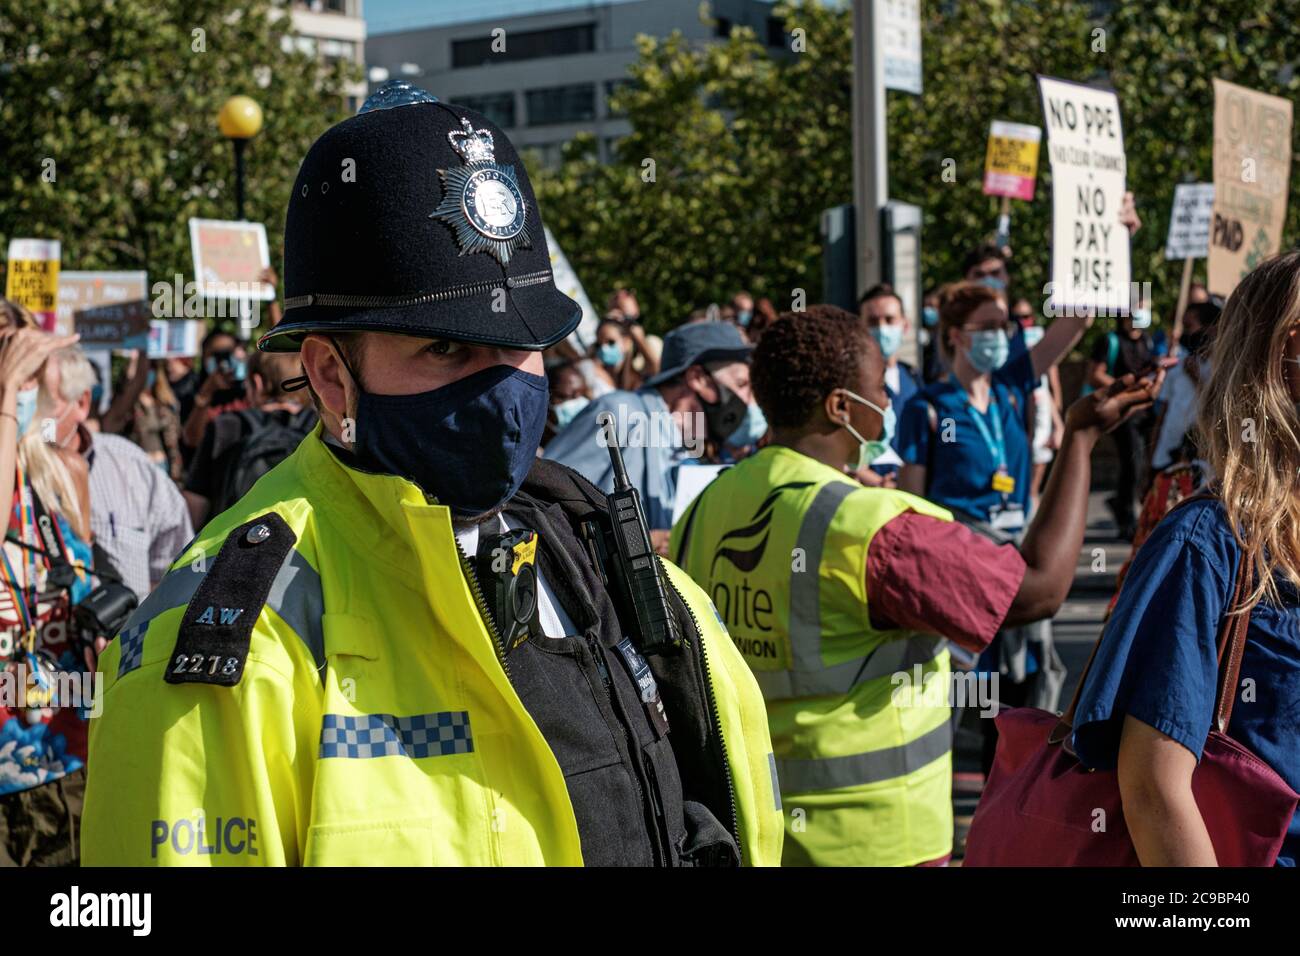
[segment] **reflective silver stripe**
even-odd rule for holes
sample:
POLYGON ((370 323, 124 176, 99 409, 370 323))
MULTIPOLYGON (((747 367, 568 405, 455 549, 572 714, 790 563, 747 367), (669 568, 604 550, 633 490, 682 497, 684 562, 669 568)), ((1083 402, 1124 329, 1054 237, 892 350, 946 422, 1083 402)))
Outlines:
POLYGON ((801 673, 789 671, 753 671, 766 701, 846 693, 861 683, 898 672, 910 670, 914 665, 929 663, 946 647, 946 639, 935 635, 915 634, 908 638, 884 642, 867 659, 858 658, 811 673, 801 673))
POLYGON ((853 755, 816 759, 777 759, 779 778, 786 794, 802 794, 868 784, 902 777, 926 766, 951 751, 951 721, 946 719, 936 727, 911 742, 895 747, 853 755))
POLYGON ((319 575, 296 549, 291 549, 272 584, 265 606, 275 611, 293 631, 297 633, 311 653, 318 670, 324 667, 325 661, 323 630, 321 620, 323 612, 323 592, 319 575))
MULTIPOLYGON (((272 583, 265 606, 275 611, 306 645, 318 670, 324 666, 325 660, 322 619, 323 609, 323 593, 319 575, 296 549, 291 549, 272 583)), ((149 623, 162 613, 189 603, 208 570, 196 571, 188 564, 170 571, 132 614, 119 636, 122 646, 118 676, 137 668, 142 661, 143 638, 149 623)))
POLYGON ((782 810, 782 805, 776 759, 774 753, 768 753, 770 773, 775 805, 774 809, 778 811, 782 810))
POLYGON ((845 481, 831 481, 819 489, 799 528, 796 545, 805 559, 802 570, 791 569, 789 631, 792 660, 791 670, 797 672, 823 671, 821 650, 820 598, 819 594, 820 568, 825 537, 836 513, 844 499, 861 486, 845 481))

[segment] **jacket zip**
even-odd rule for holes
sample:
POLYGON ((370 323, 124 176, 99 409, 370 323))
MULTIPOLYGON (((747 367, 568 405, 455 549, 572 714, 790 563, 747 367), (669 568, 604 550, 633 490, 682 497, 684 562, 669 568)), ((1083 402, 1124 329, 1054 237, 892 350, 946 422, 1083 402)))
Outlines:
POLYGON ((656 818, 656 832, 652 840, 657 865, 667 865, 671 862, 663 827, 663 815, 656 790, 657 784, 650 759, 643 754, 634 753, 634 748, 639 749, 635 733, 630 733, 621 706, 616 700, 612 680, 601 645, 595 636, 587 634, 588 648, 595 662, 604 686, 608 703, 618 725, 634 769, 642 771, 646 774, 647 779, 645 788, 634 772, 632 779, 637 789, 637 797, 644 804, 647 794, 656 818))
POLYGON ((743 847, 738 831, 738 809, 734 782, 728 759, 726 741, 718 714, 708 661, 707 653, 700 626, 692 608, 666 573, 662 576, 687 611, 699 640, 700 656, 707 699, 714 730, 718 738, 723 759, 722 763, 728 790, 730 805, 730 818, 728 828, 736 842, 738 861, 743 864, 743 847))
POLYGON ((488 608, 476 574, 459 539, 455 539, 459 559, 479 613, 491 637, 496 654, 506 676, 510 680, 510 672, 502 638, 495 624, 493 617, 488 608))

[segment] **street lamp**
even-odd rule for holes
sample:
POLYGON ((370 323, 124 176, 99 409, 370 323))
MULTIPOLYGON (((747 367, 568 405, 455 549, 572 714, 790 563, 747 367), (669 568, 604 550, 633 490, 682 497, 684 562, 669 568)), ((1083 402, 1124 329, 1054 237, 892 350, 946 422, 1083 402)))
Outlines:
POLYGON ((244 220, 244 152, 247 142, 260 131, 262 124, 262 111, 258 104, 248 96, 236 95, 226 101, 218 116, 218 124, 221 134, 232 141, 234 151, 236 190, 236 211, 238 220, 244 220))

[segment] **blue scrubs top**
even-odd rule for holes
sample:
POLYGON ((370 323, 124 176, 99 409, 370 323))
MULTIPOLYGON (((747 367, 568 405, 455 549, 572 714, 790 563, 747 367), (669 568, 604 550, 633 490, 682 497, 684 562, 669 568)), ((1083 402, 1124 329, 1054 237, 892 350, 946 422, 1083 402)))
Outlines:
MULTIPOLYGON (((899 360, 897 366, 899 373, 899 388, 897 392, 886 383, 885 389, 896 416, 900 416, 907 403, 923 387, 920 377, 913 367, 899 360)), ((887 465, 873 465, 871 469, 881 476, 896 473, 899 469, 895 463, 887 465)), ((891 441, 891 447, 901 457, 901 430, 896 426, 895 433, 891 441)))
POLYGON ((965 391, 950 375, 921 389, 904 407, 899 420, 898 451, 904 461, 927 467, 927 498, 947 508, 959 510, 981 521, 990 521, 990 509, 1016 502, 1027 512, 1031 466, 1030 444, 1026 432, 1026 415, 1031 393, 1037 384, 1029 353, 1022 350, 992 375, 996 404, 991 402, 986 413, 978 413, 971 407, 965 391), (996 437, 996 426, 1000 423, 1008 473, 1015 480, 1015 490, 1006 496, 992 488, 992 478, 999 465, 985 435, 996 437), (928 410, 932 405, 937 415, 937 432, 931 432, 928 410))
MULTIPOLYGON (((1222 617, 1229 609, 1241 555, 1218 500, 1199 500, 1175 510, 1161 522, 1136 553, 1085 684, 1075 717, 1074 748, 1086 767, 1114 768, 1124 716, 1129 714, 1183 745, 1199 758, 1213 721, 1218 675, 1216 643, 1222 617)), ((1252 681, 1254 700, 1236 699, 1227 734, 1270 765, 1294 789, 1300 791, 1300 591, 1279 577, 1280 605, 1262 602, 1252 611, 1240 673, 1241 682, 1252 681)), ((1292 818, 1278 861, 1279 865, 1294 866, 1300 853, 1300 816, 1292 818)))

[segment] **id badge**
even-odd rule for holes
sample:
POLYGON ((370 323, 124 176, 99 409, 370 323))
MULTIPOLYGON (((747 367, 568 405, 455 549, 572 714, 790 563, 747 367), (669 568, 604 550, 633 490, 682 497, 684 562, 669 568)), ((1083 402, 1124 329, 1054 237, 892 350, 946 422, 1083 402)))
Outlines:
POLYGON ((994 529, 1012 532, 1017 532, 1024 528, 1025 518, 1023 507, 1017 503, 990 509, 990 524, 994 529))
POLYGON ((991 481, 991 485, 993 490, 1006 495, 1014 494, 1016 485, 1015 479, 1005 470, 1000 469, 994 473, 991 481))

